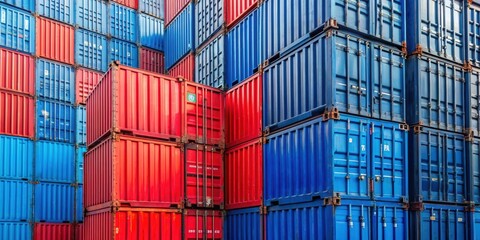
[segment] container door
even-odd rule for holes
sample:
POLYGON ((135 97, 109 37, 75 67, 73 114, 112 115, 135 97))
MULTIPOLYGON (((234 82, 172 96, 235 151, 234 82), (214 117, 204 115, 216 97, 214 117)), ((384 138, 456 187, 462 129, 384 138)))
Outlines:
POLYGON ((372 233, 373 239, 408 239, 408 210, 397 204, 381 204, 376 206, 372 210, 372 233))
MULTIPOLYGON (((370 235, 371 221, 370 213, 371 207, 367 205, 355 203, 349 204, 342 203, 342 205, 335 208, 334 212, 335 218, 335 230, 333 239, 339 240, 350 239, 372 239, 370 235)), ((327 231, 327 236, 329 235, 327 231)))

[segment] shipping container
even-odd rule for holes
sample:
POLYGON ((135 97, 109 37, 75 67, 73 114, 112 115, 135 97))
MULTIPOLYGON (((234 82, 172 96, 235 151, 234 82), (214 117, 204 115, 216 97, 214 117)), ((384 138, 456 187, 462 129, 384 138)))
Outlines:
POLYGON ((16 136, 32 138, 33 139, 35 135, 35 121, 34 119, 35 111, 34 107, 35 103, 34 98, 28 96, 4 91, 0 91, 0 134, 3 134, 16 136))
POLYGON ((346 32, 334 31, 328 31, 265 68, 263 78, 264 101, 263 105, 264 127, 266 131, 274 131, 328 111, 337 110, 341 112, 392 121, 405 122, 405 61, 402 52, 379 43, 366 40, 346 32))
POLYGON ((69 223, 35 223, 34 226, 34 239, 37 240, 65 240, 74 239, 74 225, 69 223))
POLYGON ((108 33, 108 20, 107 3, 103 0, 77 0, 75 5, 76 10, 75 23, 78 27, 91 31, 105 35, 108 33))
POLYGON ((87 149, 88 148, 84 147, 77 146, 76 149, 76 160, 75 158, 76 164, 76 183, 82 184, 84 183, 83 178, 84 180, 84 155, 87 151, 87 149))
POLYGON ((36 56, 53 60, 72 65, 74 62, 75 50, 74 43, 74 39, 75 31, 73 27, 65 24, 60 23, 56 21, 41 17, 36 17, 36 56))
POLYGON ((76 142, 74 142, 78 145, 86 145, 87 139, 86 134, 87 136, 86 123, 87 119, 86 114, 86 110, 85 106, 78 106, 76 109, 76 136, 76 142))
POLYGON ((36 0, 36 11, 39 15, 65 23, 72 25, 75 23, 74 14, 74 6, 75 0, 36 0))
POLYGON ((140 0, 111 0, 114 2, 121 4, 130 8, 132 8, 136 10, 138 9, 138 1, 140 0))
POLYGON ((181 107, 179 102, 180 96, 180 86, 176 79, 165 76, 120 65, 112 65, 111 69, 103 78, 87 100, 87 145, 90 146, 111 131, 161 138, 168 140, 179 139, 181 134, 181 128, 179 124, 181 107), (113 93, 113 89, 118 90, 113 93))
POLYGON ((82 240, 86 239, 84 237, 84 224, 82 223, 80 224, 76 224, 75 227, 75 238, 73 239, 78 240, 82 240))
MULTIPOLYGON (((27 222, 31 221, 32 217, 33 192, 33 188, 32 184, 26 181, 12 180, 0 179, 0 192, 3 197, 0 200, 0 204, 2 207, 0 210, 0 222, 11 221, 16 221, 27 222)), ((0 235, 2 235, 1 231, 0 235)))
MULTIPOLYGON (((195 50, 194 29, 195 24, 194 19, 194 8, 195 4, 191 3, 165 28, 164 45, 169 47, 165 48, 165 64, 166 69, 170 69, 174 65, 181 59, 186 55, 194 51, 195 50)), ((171 0, 165 0, 168 5, 168 2, 171 0)))
POLYGON ((138 0, 140 13, 141 12, 142 12, 150 15, 160 19, 164 19, 164 1, 160 0, 138 0))
POLYGON ((75 147, 73 144, 45 141, 35 141, 35 180, 38 181, 54 182, 59 183, 71 183, 75 182, 75 147))
POLYGON ((165 0, 164 2, 165 6, 164 10, 165 20, 165 26, 169 25, 171 22, 188 4, 194 2, 191 0, 165 0))
POLYGON ((415 127, 410 133, 410 182, 411 182, 410 189, 410 198, 412 202, 423 202, 421 201, 452 203, 464 203, 467 199, 467 179, 466 144, 464 135, 423 127, 415 127))
POLYGON ((407 147, 408 133, 403 126, 397 123, 382 121, 343 114, 337 120, 333 119, 326 121, 322 118, 316 119, 268 136, 264 149, 264 198, 266 206, 304 202, 336 196, 353 199, 371 199, 398 202, 408 200, 408 174, 407 147))
POLYGON ((183 153, 179 144, 167 142, 120 135, 116 135, 112 138, 109 138, 89 150, 85 157, 85 190, 84 205, 90 211, 104 207, 112 206, 112 204, 133 207, 155 207, 168 208, 181 206, 183 198, 183 178, 184 172, 183 153))
POLYGON ((209 208, 218 207, 223 208, 224 204, 224 195, 223 191, 224 187, 224 176, 223 155, 223 151, 214 147, 196 144, 187 144, 185 147, 185 180, 186 188, 185 205, 188 207, 204 207, 209 208))
POLYGON ((227 150, 225 154, 225 175, 226 179, 225 184, 225 208, 228 210, 232 209, 253 207, 262 205, 263 197, 263 142, 261 138, 258 138, 227 150))
POLYGON ((215 240, 219 240, 223 239, 223 216, 221 211, 211 210, 199 210, 186 209, 184 212, 184 230, 183 228, 184 236, 183 240, 193 240, 202 239, 215 240))
POLYGON ((0 90, 5 90, 32 95, 32 97, 35 93, 35 60, 32 56, 15 51, 2 48, 0 48, 0 62, 2 63, 0 66, 0 90))
POLYGON ((109 239, 122 240, 142 239, 181 240, 182 224, 182 213, 178 210, 172 210, 145 208, 118 208, 109 209, 109 208, 86 214, 84 225, 84 240, 105 240, 109 239))
POLYGON ((189 54, 182 59, 176 64, 172 67, 170 69, 168 72, 168 76, 169 75, 176 78, 181 77, 187 81, 191 81, 191 82, 195 81, 194 74, 195 76, 195 55, 193 54, 189 54))
POLYGON ((34 186, 35 205, 34 216, 35 222, 64 223, 73 223, 74 219, 74 187, 70 184, 51 183, 41 182, 34 186))
POLYGON ((139 39, 142 46, 148 47, 159 51, 163 50, 164 26, 164 21, 160 19, 150 16, 146 14, 139 14, 139 23, 138 21, 139 29, 139 39))
POLYGON ((427 0, 423 1, 413 0, 407 0, 406 3, 409 9, 407 19, 407 26, 412 27, 408 30, 407 43, 408 53, 420 53, 424 52, 429 53, 439 57, 444 58, 463 64, 466 59, 465 54, 467 50, 467 35, 465 32, 468 22, 466 18, 467 14, 467 8, 464 1, 460 0, 447 0, 443 1, 427 0))
POLYGON ((480 2, 476 1, 472 1, 467 4, 467 9, 465 14, 467 15, 467 19, 465 23, 466 25, 466 42, 467 46, 465 46, 467 50, 467 62, 471 63, 476 67, 480 67, 480 40, 479 38, 480 30, 477 26, 477 23, 480 16, 480 2))
POLYGON ((204 48, 197 51, 195 62, 196 64, 196 71, 195 75, 196 79, 196 82, 202 84, 221 89, 225 88, 225 64, 224 66, 225 57, 224 34, 218 36, 205 45, 204 48))
POLYGON ((260 27, 260 60, 263 61, 272 58, 276 58, 278 54, 287 48, 293 47, 305 41, 316 35, 325 29, 332 27, 340 27, 355 31, 368 36, 373 39, 379 39, 398 46, 404 44, 406 38, 405 31, 406 4, 404 1, 392 0, 375 0, 359 2, 342 1, 334 0, 318 1, 302 0, 298 1, 288 0, 264 0, 259 7, 260 27))
POLYGON ((139 68, 144 70, 151 71, 157 73, 163 74, 165 72, 164 63, 164 56, 163 52, 161 52, 141 47, 139 53, 140 51, 140 57, 139 68))
POLYGON ((1 0, 0 2, 5 3, 30 12, 34 12, 35 10, 35 0, 1 0))
POLYGON ((103 74, 98 72, 83 68, 78 68, 77 67, 75 76, 76 82, 76 98, 75 96, 76 101, 76 105, 77 105, 81 104, 85 106, 87 97, 88 97, 100 80, 103 75, 103 74))
POLYGON ((225 132, 225 139, 227 148, 234 146, 252 139, 257 138, 262 136, 262 119, 263 115, 262 108, 263 101, 262 76, 261 74, 256 74, 227 92, 225 96, 225 119, 226 123, 225 132))
POLYGON ((75 116, 75 110, 73 105, 50 101, 42 100, 37 100, 36 103, 36 115, 30 115, 30 117, 36 116, 36 133, 37 139, 69 143, 75 143, 75 131, 76 127, 75 116))
POLYGON ((467 159, 466 161, 469 165, 467 181, 469 193, 468 201, 476 204, 480 204, 480 138, 474 138, 471 143, 467 143, 467 159))
POLYGON ((137 45, 132 43, 116 39, 111 39, 108 43, 109 48, 108 59, 108 63, 110 63, 114 61, 120 61, 122 64, 133 67, 138 67, 139 62, 138 53, 138 49, 137 45))
MULTIPOLYGON (((0 3, 0 12, 1 16, 0 21, 0 32, 3 34, 0 34, 0 46, 24 52, 31 53, 35 53, 35 17, 28 12, 20 10, 10 6, 0 3)), ((27 1, 23 0, 24 4, 27 1)))
MULTIPOLYGON (((118 4, 110 3, 109 6, 109 34, 113 37, 123 40, 135 43, 138 39, 137 38, 137 33, 139 25, 138 24, 138 17, 136 11, 133 9, 128 8, 118 4)), ((137 0, 132 1, 137 2, 137 0)))
POLYGON ((75 34, 76 39, 75 44, 75 63, 81 66, 103 72, 107 71, 108 67, 108 46, 107 39, 105 36, 92 32, 81 29, 76 29, 75 34))
POLYGON ((470 239, 477 240, 479 240, 480 238, 480 209, 479 211, 478 209, 471 213, 470 212, 471 217, 470 218, 469 226, 471 234, 470 239))
POLYGON ((224 239, 233 240, 263 240, 264 232, 264 215, 261 215, 260 211, 260 207, 250 208, 242 209, 227 211, 225 218, 224 228, 224 239))
POLYGON ((5 136, 7 135, 0 135, 0 157, 1 161, 0 168, 0 178, 5 179, 29 180, 33 180, 34 149, 34 143, 32 140, 24 138, 5 136))
POLYGON ((39 58, 36 62, 36 96, 45 99, 59 101, 74 104, 75 102, 75 75, 74 70, 72 66, 59 63, 39 58))
POLYGON ((228 88, 232 87, 248 78, 257 72, 260 62, 259 63, 258 27, 258 11, 256 10, 249 14, 246 18, 230 29, 226 36, 225 50, 226 62, 225 68, 226 70, 226 83, 228 88))
POLYGON ((83 195, 83 185, 80 185, 76 187, 75 192, 75 221, 76 223, 85 221, 84 220, 84 214, 83 195))
POLYGON ((211 37, 219 30, 224 26, 224 0, 197 0, 195 8, 195 30, 196 46, 200 46, 211 37))
POLYGON ((31 223, 25 222, 0 222, 0 239, 19 240, 32 239, 32 227, 31 223))
POLYGON ((225 5, 225 20, 227 27, 229 27, 235 24, 239 21, 246 15, 250 13, 253 9, 257 8, 258 4, 258 0, 224 0, 225 2, 224 7, 225 5))
POLYGON ((445 205, 425 204, 423 210, 419 211, 411 211, 410 220, 410 239, 428 240, 441 239, 456 239, 460 240, 464 239, 468 239, 468 215, 464 210, 464 206, 445 205))
POLYGON ((466 91, 467 97, 467 103, 466 103, 468 107, 465 116, 467 119, 467 134, 471 134, 476 137, 480 137, 480 69, 475 68, 468 72, 467 71, 466 86, 470 89, 466 91))

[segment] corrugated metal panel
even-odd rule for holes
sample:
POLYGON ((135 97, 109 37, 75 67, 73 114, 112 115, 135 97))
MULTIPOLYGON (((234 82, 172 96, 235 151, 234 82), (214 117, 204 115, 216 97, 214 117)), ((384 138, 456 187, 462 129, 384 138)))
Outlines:
POLYGON ((63 104, 64 103, 53 102, 42 100, 37 100, 36 118, 37 124, 36 123, 37 137, 38 139, 62 142, 71 143, 75 143, 75 110, 73 105, 63 104))
MULTIPOLYGON (((137 41, 137 30, 138 25, 137 20, 137 14, 135 10, 119 5, 120 4, 110 3, 109 6, 109 28, 110 26, 109 34, 112 36, 126 41, 135 42, 137 41)), ((133 1, 137 2, 136 0, 133 1)))
POLYGON ((137 8, 138 10, 138 0, 111 0, 114 2, 121 4, 130 8, 132 8, 136 10, 137 8))
POLYGON ((34 12, 35 10, 35 0, 1 0, 2 3, 4 3, 26 10, 30 12, 34 12))
POLYGON ((74 70, 71 66, 43 59, 38 59, 36 63, 36 96, 51 100, 55 100, 70 103, 75 103, 75 79, 74 70))
POLYGON ((34 138, 35 134, 35 122, 33 116, 35 115, 35 111, 34 107, 35 103, 34 98, 28 96, 2 91, 0 91, 0 133, 10 135, 23 137, 34 138))
POLYGON ((139 4, 139 9, 141 12, 146 13, 153 16, 157 18, 164 19, 164 10, 165 12, 164 5, 164 1, 154 0, 138 0, 139 4))
POLYGON ((225 59, 224 36, 220 35, 207 44, 204 48, 197 52, 195 61, 196 65, 196 71, 195 75, 197 84, 199 83, 213 87, 218 88, 225 88, 225 80, 224 75, 225 67, 224 63, 225 59))
POLYGON ((84 155, 87 151, 87 148, 85 147, 78 147, 77 145, 76 150, 76 182, 82 184, 84 183, 84 155))
POLYGON ((473 215, 471 218, 470 227, 472 231, 472 234, 471 239, 479 240, 480 238, 480 210, 477 210, 471 214, 473 215))
POLYGON ((258 207, 252 208, 228 211, 225 218, 225 227, 224 238, 231 240, 263 240, 263 217, 260 213, 260 208, 258 207))
POLYGON ((84 224, 82 223, 78 223, 80 224, 76 224, 75 229, 75 238, 73 239, 78 240, 83 240, 85 239, 84 234, 84 224))
POLYGON ((75 60, 76 64, 89 68, 94 69, 100 71, 107 71, 108 65, 108 48, 107 39, 105 36, 81 29, 77 29, 75 32, 76 41, 75 42, 75 60))
POLYGON ((184 211, 184 230, 185 235, 183 239, 188 240, 204 239, 215 240, 219 240, 223 239, 223 216, 221 211, 211 210, 193 210, 189 209, 184 211))
POLYGON ((194 13, 195 15, 193 2, 185 8, 165 29, 164 44, 168 48, 165 48, 165 59, 166 69, 169 69, 188 53, 193 52, 195 48, 194 31, 194 13))
POLYGON ((194 2, 191 0, 166 0, 164 1, 165 5, 165 26, 169 25, 174 18, 185 8, 188 4, 194 2))
POLYGON ((192 81, 192 82, 196 79, 194 78, 195 72, 195 56, 194 54, 190 54, 180 60, 177 64, 170 68, 169 72, 168 70, 168 75, 169 75, 176 78, 177 77, 182 77, 187 81, 192 81))
POLYGON ((84 216, 83 197, 83 185, 78 185, 80 186, 76 187, 75 198, 76 198, 75 203, 75 222, 83 222, 84 220, 84 216))
POLYGON ((109 205, 115 203, 134 207, 143 206, 168 208, 180 206, 183 199, 183 173, 184 169, 183 154, 179 145, 175 143, 124 136, 123 135, 113 139, 109 138, 87 152, 85 160, 85 182, 86 190, 84 200, 86 209, 101 204, 109 205))
POLYGON ((466 111, 466 116, 468 123, 467 129, 476 137, 480 137, 480 69, 475 69, 467 73, 467 77, 466 81, 467 83, 466 87, 469 87, 469 93, 467 89, 466 95, 471 99, 466 100, 469 107, 466 111))
POLYGON ((31 220, 32 216, 33 187, 28 181, 8 180, 0 179, 0 199, 0 204, 2 207, 0 210, 0 222, 9 221, 20 221, 27 222, 31 220))
POLYGON ((74 0, 36 0, 37 5, 36 12, 41 15, 59 21, 72 25, 73 25, 75 21, 74 16, 74 0))
POLYGON ((204 42, 207 40, 223 26, 224 22, 224 0, 197 0, 195 8, 195 40, 196 46, 200 46, 204 42))
POLYGON ((225 206, 227 210, 232 209, 253 207, 262 205, 263 197, 263 143, 261 138, 258 138, 251 141, 226 151, 225 156, 225 176, 226 174, 225 189, 226 201, 225 206))
POLYGON ((226 37, 226 79, 227 87, 230 88, 235 85, 252 76, 260 64, 259 59, 258 24, 258 11, 257 9, 229 31, 226 37))
POLYGON ((76 17, 75 22, 79 27, 102 34, 108 34, 108 22, 107 3, 102 0, 76 0, 76 17))
POLYGON ((466 126, 466 121, 465 117, 466 111, 466 78, 465 71, 463 67, 441 59, 425 56, 415 56, 407 59, 408 76, 406 77, 408 86, 413 86, 406 89, 410 102, 407 113, 408 115, 408 123, 413 125, 418 124, 429 127, 461 133, 464 133, 466 126))
POLYGON ((245 15, 249 13, 250 11, 258 6, 258 0, 224 0, 225 2, 225 21, 228 27, 234 24, 241 19, 245 15))
POLYGON ((374 225, 372 225, 372 239, 408 239, 409 233, 410 233, 409 226, 409 212, 402 203, 396 203, 374 202, 372 217, 374 225))
POLYGON ((2 163, 0 165, 0 178, 32 180, 33 178, 34 145, 32 141, 28 139, 24 138, 13 137, 2 135, 0 135, 0 159, 2 159, 2 163))
POLYGON ((35 53, 35 19, 30 13, 23 11, 17 9, 4 4, 0 4, 0 31, 5 34, 0 34, 0 46, 1 46, 28 53, 35 53))
POLYGON ((86 108, 83 106, 78 106, 76 109, 76 144, 81 145, 86 145, 86 133, 87 135, 86 127, 86 123, 87 119, 86 114, 86 108))
POLYGON ((0 239, 20 240, 31 239, 32 239, 32 226, 30 223, 24 222, 0 222, 0 239))
POLYGON ((73 224, 65 223, 64 224, 58 223, 35 223, 34 226, 34 239, 37 240, 52 240, 73 239, 74 230, 74 226, 73 224))
POLYGON ((120 63, 129 66, 137 68, 139 63, 138 52, 138 48, 136 44, 131 43, 124 41, 116 39, 111 39, 108 44, 109 45, 108 62, 110 63, 113 61, 120 61, 120 63))
POLYGON ((69 64, 74 64, 75 47, 74 46, 74 27, 64 24, 45 18, 41 17, 37 17, 36 32, 36 54, 37 56, 69 64))
POLYGON ((86 100, 87 98, 93 90, 94 88, 98 83, 103 75, 102 73, 97 72, 83 68, 77 68, 75 77, 76 81, 76 104, 86 104, 86 100))
POLYGON ((407 0, 406 3, 411 10, 407 19, 407 26, 411 27, 408 33, 407 42, 408 52, 411 53, 418 50, 417 48, 420 47, 420 51, 428 52, 437 56, 458 62, 462 65, 466 59, 465 54, 467 46, 465 30, 467 9, 463 0, 447 0, 443 1, 429 0, 422 1, 414 0, 407 0))
POLYGON ((262 116, 263 118, 262 106, 263 102, 262 75, 257 74, 240 84, 226 93, 225 102, 225 117, 226 125, 225 132, 226 146, 230 147, 249 140, 263 136, 262 135, 262 116))
POLYGON ((147 47, 152 48, 159 51, 163 50, 164 26, 163 20, 144 14, 140 14, 139 17, 139 23, 138 23, 140 27, 139 32, 140 44, 147 47))
POLYGON ((470 170, 471 177, 469 183, 470 181, 471 191, 471 196, 469 200, 474 202, 478 204, 480 204, 480 139, 476 138, 474 138, 472 143, 469 147, 471 148, 467 155, 468 157, 468 161, 471 169, 470 170))
POLYGON ((140 48, 140 57, 139 68, 144 70, 151 71, 157 73, 163 74, 165 72, 164 63, 164 56, 163 52, 161 52, 153 50, 146 48, 140 48))
POLYGON ((74 187, 69 184, 51 183, 40 183, 35 185, 35 203, 34 218, 36 222, 65 223, 69 222, 72 223, 74 219, 73 213, 74 209, 74 187))
POLYGON ((71 144, 45 141, 35 141, 35 180, 64 183, 73 183, 75 180, 75 146, 71 144))
POLYGON ((15 51, 10 50, 2 48, 0 48, 0 62, 3 64, 0 64, 0 90, 6 90, 28 94, 33 96, 35 93, 35 60, 32 56, 15 51))
POLYGON ((443 205, 425 204, 425 210, 421 211, 415 211, 411 212, 410 222, 411 220, 410 239, 428 240, 441 239, 454 239, 465 240, 469 239, 468 236, 467 215, 464 211, 464 206, 459 206, 443 205))

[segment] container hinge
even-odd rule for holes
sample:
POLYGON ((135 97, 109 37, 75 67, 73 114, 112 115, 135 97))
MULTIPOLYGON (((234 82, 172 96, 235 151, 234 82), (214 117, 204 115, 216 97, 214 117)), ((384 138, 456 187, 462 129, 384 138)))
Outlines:
POLYGON ((334 196, 330 197, 324 198, 324 202, 323 205, 326 206, 330 206, 328 205, 335 206, 340 206, 341 204, 341 198, 339 194, 340 193, 336 193, 334 196))
POLYGON ((407 45, 406 41, 403 41, 402 43, 402 47, 401 49, 403 57, 406 58, 408 54, 407 45))
POLYGON ((261 216, 262 215, 267 215, 268 211, 268 210, 266 206, 260 206, 259 208, 261 216))
POLYGON ((338 109, 337 108, 333 108, 331 109, 326 111, 323 115, 323 121, 327 121, 332 119, 335 120, 339 120, 340 118, 340 114, 338 109))
POLYGON ((464 134, 465 136, 465 141, 468 142, 473 142, 474 138, 474 131, 471 129, 466 129, 464 134))
POLYGON ((416 55, 421 56, 423 53, 423 49, 421 45, 419 44, 418 44, 415 49, 410 55, 416 55))
POLYGON ((413 211, 423 211, 424 209, 424 203, 422 202, 412 202, 414 203, 410 203, 410 210, 413 211))
POLYGON ((466 72, 472 72, 473 70, 473 66, 471 62, 470 61, 466 61, 465 60, 464 65, 463 67, 466 72))
POLYGON ((423 127, 421 123, 417 125, 415 125, 413 126, 413 130, 415 134, 419 134, 423 131, 423 127))
POLYGON ((405 131, 409 131, 410 129, 409 125, 405 123, 403 124, 399 124, 399 129, 405 131))

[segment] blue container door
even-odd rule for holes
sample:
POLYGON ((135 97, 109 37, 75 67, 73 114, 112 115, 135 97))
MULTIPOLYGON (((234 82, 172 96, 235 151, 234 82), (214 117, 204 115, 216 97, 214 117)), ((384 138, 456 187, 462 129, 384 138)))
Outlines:
POLYGON ((32 239, 32 230, 33 226, 31 223, 25 222, 0 222, 0 239, 20 240, 31 239, 32 239))
POLYGON ((110 29, 109 34, 113 37, 121 39, 127 41, 137 43, 137 37, 138 17, 136 11, 127 7, 114 3, 109 3, 109 23, 110 29))
POLYGON ((35 203, 34 218, 35 222, 67 223, 72 223, 74 219, 75 200, 74 199, 74 187, 69 184, 49 183, 40 183, 35 185, 35 203))
POLYGON ((429 204, 425 204, 425 210, 411 213, 411 228, 410 230, 411 234, 410 239, 431 240, 466 239, 468 239, 468 224, 467 226, 468 217, 464 211, 464 207, 460 206, 437 205, 429 204))
POLYGON ((6 47, 12 49, 33 54, 35 51, 35 20, 34 16, 29 13, 4 4, 0 4, 0 46, 6 47))
POLYGON ((1 162, 0 167, 0 178, 4 178, 22 180, 32 180, 33 178, 34 145, 34 142, 30 139, 0 135, 0 158, 1 162))
POLYGON ((33 186, 32 184, 26 181, 0 179, 0 193, 2 194, 0 198, 0 206, 2 206, 0 209, 0 222, 11 221, 20 221, 27 222, 31 221, 32 216, 33 186))
POLYGON ((144 13, 154 16, 157 18, 164 19, 164 1, 154 0, 139 0, 139 10, 144 13))
POLYGON ((84 174, 84 155, 87 149, 85 148, 87 147, 77 147, 76 150, 76 182, 80 184, 83 184, 84 174))
POLYGON ((134 67, 138 67, 139 62, 138 55, 138 48, 136 44, 134 44, 120 40, 116 39, 112 39, 109 41, 109 45, 108 62, 110 63, 113 61, 120 61, 120 63, 129 66, 134 67))
POLYGON ((37 96, 42 98, 64 102, 74 104, 75 102, 75 76, 73 67, 55 62, 42 59, 38 59, 36 63, 36 90, 37 96))
POLYGON ((177 63, 181 59, 189 53, 194 51, 195 47, 194 30, 195 23, 194 20, 195 14, 194 10, 195 4, 191 2, 186 8, 181 11, 165 29, 165 34, 164 43, 166 47, 165 50, 165 69, 169 69, 177 63))
POLYGON ((75 221, 78 222, 83 222, 84 218, 84 216, 83 211, 84 213, 83 204, 83 185, 79 185, 75 190, 75 221))
POLYGON ((74 0, 37 0, 37 13, 43 16, 65 23, 72 25, 74 24, 74 0))
POLYGON ((76 24, 81 28, 87 29, 87 30, 95 32, 106 35, 108 32, 108 24, 107 5, 104 0, 76 0, 76 24))
POLYGON ((73 183, 75 180, 75 147, 73 144, 45 141, 35 141, 35 180, 52 182, 67 183, 73 183))
MULTIPOLYGON (((480 240, 480 210, 477 209, 477 210, 471 213, 472 217, 471 218, 470 226, 471 234, 472 234, 471 239, 478 240, 480 240)), ((478 209, 478 206, 477 207, 478 209)))
POLYGON ((87 135, 86 126, 86 119, 87 121, 86 114, 86 107, 82 106, 78 106, 76 109, 76 144, 81 145, 86 145, 86 133, 87 135))
POLYGON ((108 48, 107 39, 105 36, 88 31, 80 29, 76 29, 75 32, 75 63, 84 67, 104 72, 108 70, 108 48))
POLYGON ((224 0, 196 0, 195 15, 195 20, 196 46, 200 46, 202 44, 207 40, 219 30, 220 30, 224 23, 224 0))
POLYGON ((473 132, 474 137, 480 137, 480 69, 473 69, 471 72, 467 73, 467 82, 470 88, 469 94, 468 106, 466 114, 467 119, 468 123, 467 129, 473 132))
POLYGON ((371 202, 353 201, 345 201, 339 206, 326 205, 325 210, 326 222, 327 228, 323 236, 323 239, 327 239, 333 237, 333 239, 372 239, 371 232, 372 222, 371 213, 372 209, 371 202), (327 220, 330 216, 334 218, 330 221, 327 220), (328 222, 332 223, 332 227, 329 226, 328 222))
POLYGON ((224 231, 224 239, 235 240, 263 240, 263 215, 260 214, 260 207, 255 207, 251 208, 236 210, 228 211, 225 218, 224 231))
POLYGON ((43 100, 37 100, 36 113, 36 130, 37 138, 43 140, 55 141, 62 142, 71 143, 75 143, 75 111, 73 106, 71 105, 56 102, 52 102, 43 100))
POLYGON ((206 46, 197 53, 195 61, 196 66, 195 70, 196 70, 195 74, 196 82, 202 84, 213 87, 218 88, 225 88, 224 76, 225 64, 224 66, 225 56, 224 36, 220 35, 207 44, 206 46))
POLYGON ((473 141, 469 147, 468 155, 468 162, 470 165, 470 171, 471 177, 469 177, 470 181, 469 182, 469 186, 471 190, 469 201, 472 201, 476 203, 476 204, 480 204, 480 139, 474 137, 473 141))
POLYGON ((408 209, 401 205, 397 203, 392 203, 376 202, 373 209, 372 218, 372 239, 408 239, 409 233, 409 220, 408 209))
POLYGON ((164 27, 164 21, 148 15, 144 14, 139 14, 139 26, 141 26, 139 30, 140 38, 140 45, 151 48, 159 51, 163 51, 164 27))

